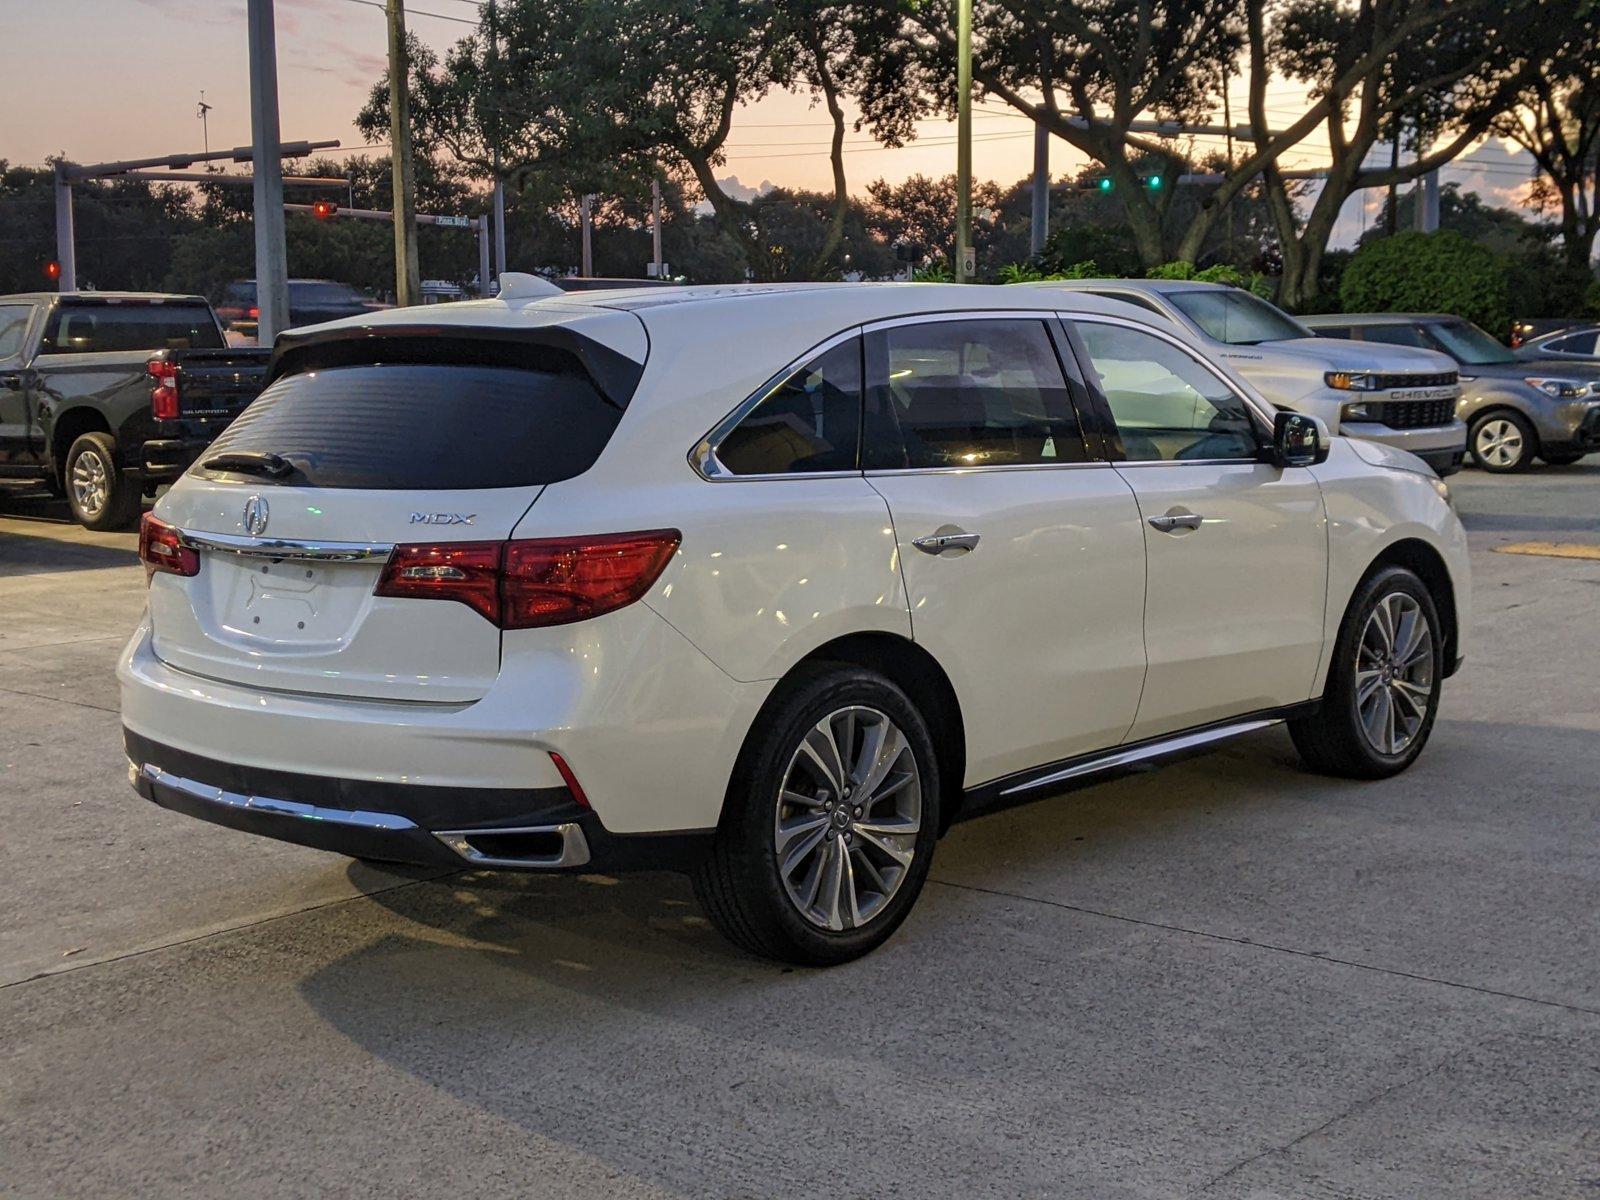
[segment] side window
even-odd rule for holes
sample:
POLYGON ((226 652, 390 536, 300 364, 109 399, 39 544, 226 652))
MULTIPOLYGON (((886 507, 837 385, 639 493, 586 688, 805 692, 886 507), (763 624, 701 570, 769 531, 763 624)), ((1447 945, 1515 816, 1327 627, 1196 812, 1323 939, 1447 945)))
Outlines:
POLYGON ((1044 322, 1028 318, 915 323, 876 331, 867 335, 868 383, 863 465, 869 469, 1034 465, 1082 462, 1089 458, 1075 407, 1044 322))
POLYGON ((1585 332, 1554 340, 1548 344, 1548 348, 1554 352, 1582 355, 1593 355, 1595 350, 1596 336, 1595 332, 1585 332))
POLYGON ((1151 334, 1124 326, 1084 321, 1076 325, 1109 407, 1129 461, 1170 461, 1255 458, 1257 446, 1248 407, 1222 379, 1184 351, 1151 334))
POLYGON ((859 338, 852 338, 826 352, 779 383, 716 447, 716 459, 733 475, 757 475, 856 470, 861 413, 861 350, 859 338))
POLYGON ((2 305, 0 309, 0 360, 10 359, 20 353, 23 348, 32 308, 28 305, 2 305))
POLYGON ((1413 326, 1383 324, 1366 326, 1363 330, 1363 341, 1429 349, 1435 349, 1424 338, 1420 330, 1413 326))

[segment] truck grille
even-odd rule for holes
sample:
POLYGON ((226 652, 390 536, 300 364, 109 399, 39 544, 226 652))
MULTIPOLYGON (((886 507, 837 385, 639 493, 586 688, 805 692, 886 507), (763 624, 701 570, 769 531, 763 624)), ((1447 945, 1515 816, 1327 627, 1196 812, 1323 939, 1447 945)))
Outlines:
POLYGON ((1388 390, 1456 385, 1459 381, 1458 372, 1453 371, 1434 373, 1395 373, 1374 375, 1377 390, 1388 390))
POLYGON ((1395 429, 1408 429, 1447 425, 1454 419, 1456 400, 1449 398, 1434 400, 1412 401, 1397 401, 1368 403, 1366 407, 1372 420, 1395 429))

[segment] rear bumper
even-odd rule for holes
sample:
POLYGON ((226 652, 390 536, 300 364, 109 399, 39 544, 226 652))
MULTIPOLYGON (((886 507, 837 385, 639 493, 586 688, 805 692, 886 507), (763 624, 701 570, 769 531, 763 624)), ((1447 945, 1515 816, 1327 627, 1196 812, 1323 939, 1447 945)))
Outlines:
POLYGON ((146 481, 161 482, 176 480, 211 443, 211 439, 164 438, 147 440, 141 445, 136 470, 146 481))
POLYGON ((164 808, 229 828, 358 858, 446 868, 484 868, 547 872, 693 869, 709 849, 712 830, 658 834, 615 835, 566 789, 463 789, 380 783, 244 767, 165 746, 124 729, 132 785, 139 794, 164 808))

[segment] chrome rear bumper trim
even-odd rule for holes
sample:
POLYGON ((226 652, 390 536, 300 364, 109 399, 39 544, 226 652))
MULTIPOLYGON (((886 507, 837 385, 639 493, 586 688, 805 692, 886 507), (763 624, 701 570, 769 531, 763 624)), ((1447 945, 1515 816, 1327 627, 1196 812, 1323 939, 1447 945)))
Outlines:
POLYGON ((434 831, 434 836, 466 862, 474 866, 549 869, 560 869, 585 865, 591 860, 590 848, 581 826, 574 822, 545 826, 447 831, 434 831), (492 836, 534 834, 556 835, 561 838, 561 851, 557 856, 505 857, 488 855, 474 847, 468 839, 474 836, 492 836))
POLYGON ((181 792, 195 799, 221 807, 295 819, 353 827, 363 829, 395 832, 419 828, 411 820, 394 814, 328 808, 304 803, 233 792, 173 774, 151 764, 130 763, 130 781, 136 785, 140 779, 181 792))
POLYGON ((245 556, 278 560, 365 561, 388 559, 394 549, 394 544, 256 538, 179 530, 184 543, 192 548, 245 556))

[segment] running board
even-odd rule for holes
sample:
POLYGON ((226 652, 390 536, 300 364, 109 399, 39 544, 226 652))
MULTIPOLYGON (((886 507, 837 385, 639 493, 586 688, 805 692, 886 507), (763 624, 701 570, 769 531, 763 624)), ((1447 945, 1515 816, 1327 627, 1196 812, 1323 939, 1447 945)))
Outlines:
POLYGON ((1283 723, 1291 717, 1315 705, 1297 705, 1292 710, 1274 711, 1099 752, 1035 768, 967 789, 962 806, 962 816, 1024 802, 1045 790, 1083 782, 1159 760, 1198 751, 1216 743, 1283 723))

